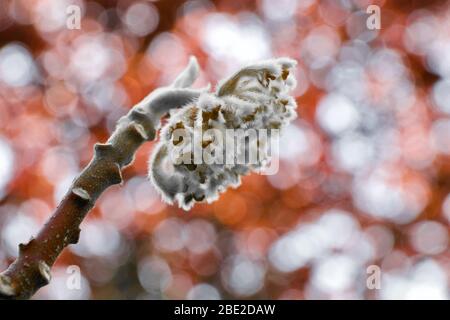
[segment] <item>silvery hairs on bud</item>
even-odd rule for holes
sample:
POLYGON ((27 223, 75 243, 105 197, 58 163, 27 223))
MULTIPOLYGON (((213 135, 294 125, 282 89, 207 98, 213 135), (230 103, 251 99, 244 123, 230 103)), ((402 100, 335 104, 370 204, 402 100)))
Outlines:
MULTIPOLYGON (((245 131, 251 129, 281 130, 296 118, 296 100, 288 93, 297 85, 292 71, 296 65, 296 61, 288 58, 277 58, 246 66, 227 79, 220 82, 214 93, 207 89, 197 98, 180 109, 172 110, 168 122, 161 130, 159 143, 155 147, 149 165, 149 177, 165 202, 172 204, 176 201, 182 209, 189 210, 195 202, 205 201, 209 203, 217 199, 220 193, 230 186, 237 187, 241 182, 241 176, 260 169, 268 164, 270 160, 267 149, 264 157, 255 163, 229 163, 225 161, 211 163, 181 160, 193 160, 195 148, 205 149, 217 144, 214 136, 204 134, 200 136, 200 144, 189 147, 184 145, 191 142, 185 137, 192 137, 196 130, 208 131, 217 130, 225 137, 225 130, 231 129, 245 131), (175 132, 182 129, 187 133, 181 138, 175 132)), ((172 86, 174 91, 178 87, 186 87, 193 83, 198 73, 199 68, 196 59, 192 57, 189 66, 175 81, 172 86)), ((240 144, 241 150, 236 150, 236 156, 248 153, 249 143, 240 144)), ((258 148, 268 148, 267 142, 257 137, 258 148)))

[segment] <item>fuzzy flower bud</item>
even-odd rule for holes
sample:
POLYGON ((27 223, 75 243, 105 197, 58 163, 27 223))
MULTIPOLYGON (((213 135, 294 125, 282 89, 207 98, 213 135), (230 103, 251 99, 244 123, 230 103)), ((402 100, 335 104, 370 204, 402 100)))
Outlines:
POLYGON ((235 187, 240 186, 241 176, 265 167, 270 161, 268 138, 272 137, 270 132, 280 130, 296 117, 296 101, 289 93, 296 85, 292 70, 297 63, 288 57, 265 61, 245 67, 229 78, 219 83, 215 92, 204 92, 194 101, 179 109, 171 111, 168 123, 161 129, 160 140, 156 147, 150 162, 149 177, 165 201, 171 203, 177 202, 184 210, 189 210, 195 202, 205 201, 209 203, 217 199, 220 193, 230 186, 235 187), (230 140, 230 133, 236 133, 231 139, 233 149, 226 147, 230 140), (248 161, 256 151, 258 155, 254 161, 248 161), (263 131, 268 133, 265 136, 258 133, 263 131), (241 139, 241 143, 235 139, 241 139))

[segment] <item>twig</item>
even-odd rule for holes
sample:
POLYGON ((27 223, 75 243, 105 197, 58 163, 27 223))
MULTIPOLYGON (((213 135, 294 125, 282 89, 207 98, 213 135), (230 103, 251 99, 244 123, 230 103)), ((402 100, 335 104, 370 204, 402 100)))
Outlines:
POLYGON ((115 130, 105 144, 97 143, 94 148, 94 155, 91 161, 74 181, 67 193, 53 214, 34 239, 25 244, 19 244, 19 255, 9 268, 0 274, 0 299, 28 299, 41 287, 49 283, 51 277, 50 270, 59 255, 65 247, 78 242, 80 230, 79 226, 102 192, 111 186, 122 182, 121 170, 132 162, 136 151, 143 143, 155 139, 155 129, 159 124, 161 116, 171 109, 185 105, 198 97, 202 90, 187 89, 194 81, 198 73, 198 65, 195 58, 191 58, 190 63, 170 87, 161 88, 153 92, 141 102, 131 109, 129 113, 120 119, 115 130))

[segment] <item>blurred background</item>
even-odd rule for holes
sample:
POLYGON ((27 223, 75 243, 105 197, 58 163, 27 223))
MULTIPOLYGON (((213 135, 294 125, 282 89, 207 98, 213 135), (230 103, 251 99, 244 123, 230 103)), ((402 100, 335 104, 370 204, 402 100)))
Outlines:
POLYGON ((450 259, 449 243, 450 195, 450 3, 445 1, 307 0, 172 1, 1 0, 0 5, 0 270, 5 269, 18 254, 17 244, 27 241, 51 214, 73 179, 91 158, 94 142, 107 140, 118 118, 153 89, 171 82, 193 54, 197 56, 203 70, 195 87, 213 84, 249 61, 286 55, 298 60, 296 97, 299 117, 286 131, 282 139, 280 172, 271 176, 247 175, 238 189, 225 192, 216 203, 196 205, 189 213, 163 203, 146 178, 147 160, 155 143, 147 143, 139 150, 135 163, 124 171, 125 185, 115 186, 104 193, 82 226, 80 242, 65 250, 54 267, 52 283, 40 290, 34 299, 395 299, 449 299, 450 259), (366 8, 373 3, 381 8, 381 30, 368 30, 366 8), (381 290, 366 287, 367 267, 374 264, 381 269, 381 290), (72 30, 66 27, 68 5, 81 7, 81 28, 72 30), (71 276, 80 271, 80 289, 70 287, 71 276))

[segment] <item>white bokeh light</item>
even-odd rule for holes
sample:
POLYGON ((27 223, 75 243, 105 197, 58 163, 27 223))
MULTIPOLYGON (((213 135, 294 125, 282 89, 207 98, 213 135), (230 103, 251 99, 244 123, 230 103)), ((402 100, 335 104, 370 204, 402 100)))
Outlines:
POLYGON ((432 95, 433 101, 435 104, 438 110, 445 113, 450 114, 450 80, 438 80, 433 86, 432 95))
POLYGON ((1 236, 2 244, 6 251, 10 256, 18 256, 18 245, 21 243, 27 243, 30 239, 31 236, 36 234, 39 229, 40 225, 36 218, 32 215, 26 212, 22 211, 17 211, 14 215, 7 218, 2 230, 1 236))
POLYGON ((279 155, 280 159, 289 161, 293 163, 299 163, 303 165, 314 165, 320 159, 321 153, 321 146, 320 141, 315 132, 305 124, 297 125, 290 125, 283 130, 279 141, 279 149, 283 151, 279 155))
POLYGON ((432 255, 441 253, 448 250, 448 228, 441 224, 435 221, 422 221, 414 225, 411 231, 410 236, 410 240, 415 250, 419 252, 419 253, 432 255))
POLYGON ((428 299, 435 300, 440 299, 445 300, 449 298, 447 286, 448 281, 445 270, 435 261, 431 259, 427 259, 418 263, 408 270, 401 272, 388 272, 383 274, 381 288, 378 296, 382 299, 386 299, 390 300, 394 299, 407 300, 424 300, 428 299))
POLYGON ((156 227, 153 233, 154 244, 159 250, 164 251, 171 252, 180 250, 184 248, 184 238, 183 234, 184 228, 184 224, 182 220, 175 218, 170 218, 160 222, 156 227))
POLYGON ((31 83, 36 76, 36 72, 33 59, 28 50, 19 44, 9 44, 0 49, 0 81, 4 82, 7 85, 14 87, 18 87, 25 86, 31 83))
POLYGON ((328 133, 338 135, 357 126, 359 119, 359 115, 357 110, 353 103, 349 99, 342 95, 338 94, 329 94, 320 100, 316 115, 317 120, 321 127, 328 133))
POLYGON ((168 32, 162 32, 155 37, 152 41, 147 49, 146 54, 150 59, 151 63, 160 70, 165 72, 165 74, 170 75, 170 73, 175 74, 181 70, 176 69, 184 64, 187 58, 188 54, 185 46, 179 37, 172 33, 168 32), (170 52, 170 59, 168 59, 167 53, 170 52))
POLYGON ((429 69, 434 73, 443 77, 447 77, 450 76, 450 44, 447 39, 439 39, 428 44, 429 48, 427 52, 427 64, 429 69))
POLYGON ((302 57, 312 70, 318 70, 333 63, 335 58, 339 51, 341 43, 340 36, 333 28, 326 26, 320 26, 311 30, 302 43, 301 50, 302 57))
POLYGON ((222 272, 222 281, 226 288, 234 294, 241 297, 250 296, 258 292, 264 285, 266 271, 264 266, 260 263, 247 258, 243 256, 238 255, 229 258, 229 262, 225 266, 222 272))
POLYGON ((154 31, 158 25, 159 21, 159 16, 158 12, 156 8, 153 4, 146 2, 139 2, 131 5, 126 12, 124 17, 124 21, 129 30, 134 34, 141 37, 146 35, 154 31))
POLYGON ((277 21, 290 20, 294 14, 298 4, 298 0, 282 0, 278 1, 268 0, 262 0, 262 7, 263 13, 268 19, 277 21))
POLYGON ((156 256, 151 256, 143 259, 139 262, 138 267, 138 275, 139 281, 142 286, 147 292, 156 296, 159 296, 161 292, 165 290, 171 283, 173 278, 172 273, 170 267, 165 260, 160 257, 156 256))
POLYGON ((76 254, 85 257, 91 257, 95 256, 104 257, 112 256, 119 253, 122 239, 120 234, 116 228, 111 224, 105 221, 89 220, 91 221, 84 222, 82 227, 83 231, 80 235, 79 242, 70 249, 76 253, 76 254))
POLYGON ((424 11, 416 11, 411 14, 417 17, 416 18, 415 21, 408 25, 404 34, 403 40, 408 51, 412 52, 416 54, 425 54, 429 47, 430 43, 430 39, 432 39, 435 34, 435 30, 439 27, 437 19, 430 12, 424 11), (419 18, 417 16, 420 14, 419 18))
POLYGON ((13 176, 14 164, 14 151, 6 140, 0 136, 0 198, 1 200, 4 190, 5 186, 9 183, 10 180, 13 176))
POLYGON ((341 138, 333 142, 332 147, 333 162, 339 168, 350 173, 354 172, 354 170, 364 169, 370 165, 374 156, 374 148, 370 139, 358 134, 346 134, 341 138))
POLYGON ((216 240, 216 232, 212 224, 204 220, 197 219, 187 223, 184 230, 183 229, 185 246, 192 252, 197 254, 201 254, 206 252, 211 249, 214 245, 216 240))
POLYGON ((430 135, 431 144, 438 152, 446 154, 450 154, 450 139, 447 138, 450 137, 450 119, 441 118, 435 121, 432 125, 430 135))
POLYGON ((213 286, 209 284, 205 283, 201 283, 194 286, 190 289, 187 295, 187 299, 190 300, 220 300, 221 298, 220 294, 217 289, 213 286))
POLYGON ((331 255, 327 257, 318 261, 318 262, 314 267, 311 281, 314 286, 322 292, 331 293, 341 292, 350 289, 354 284, 354 282, 357 277, 358 269, 365 270, 357 265, 352 258, 344 255, 331 255))
POLYGON ((444 198, 443 202, 442 207, 443 214, 446 219, 447 219, 448 223, 450 223, 450 193, 444 198))
POLYGON ((121 48, 113 38, 109 38, 103 35, 88 34, 80 36, 75 40, 71 54, 68 76, 73 76, 79 82, 84 84, 95 81, 102 78, 102 81, 111 80, 115 80, 121 77, 126 70, 126 62, 121 48))
POLYGON ((237 21, 231 16, 224 14, 209 14, 205 20, 203 29, 205 33, 202 39, 204 49, 217 60, 229 60, 235 63, 240 64, 255 60, 268 58, 271 53, 268 36, 263 26, 257 18, 251 17, 242 22, 237 21))
POLYGON ((358 222, 348 212, 338 209, 331 209, 324 212, 322 216, 314 222, 301 224, 275 241, 269 252, 269 260, 276 269, 282 272, 291 272, 308 265, 318 259, 325 257, 334 251, 338 250, 345 251, 355 256, 355 261, 365 261, 371 258, 372 249, 367 240, 363 239, 358 222))
POLYGON ((427 203, 427 198, 423 190, 417 185, 413 183, 403 185, 393 182, 399 179, 396 178, 394 173, 389 173, 383 170, 376 170, 367 177, 359 177, 354 181, 353 190, 353 200, 355 205, 361 210, 375 217, 389 220, 401 224, 405 224, 414 220, 421 212, 427 203), (411 193, 414 191, 418 192, 415 194, 411 193))

